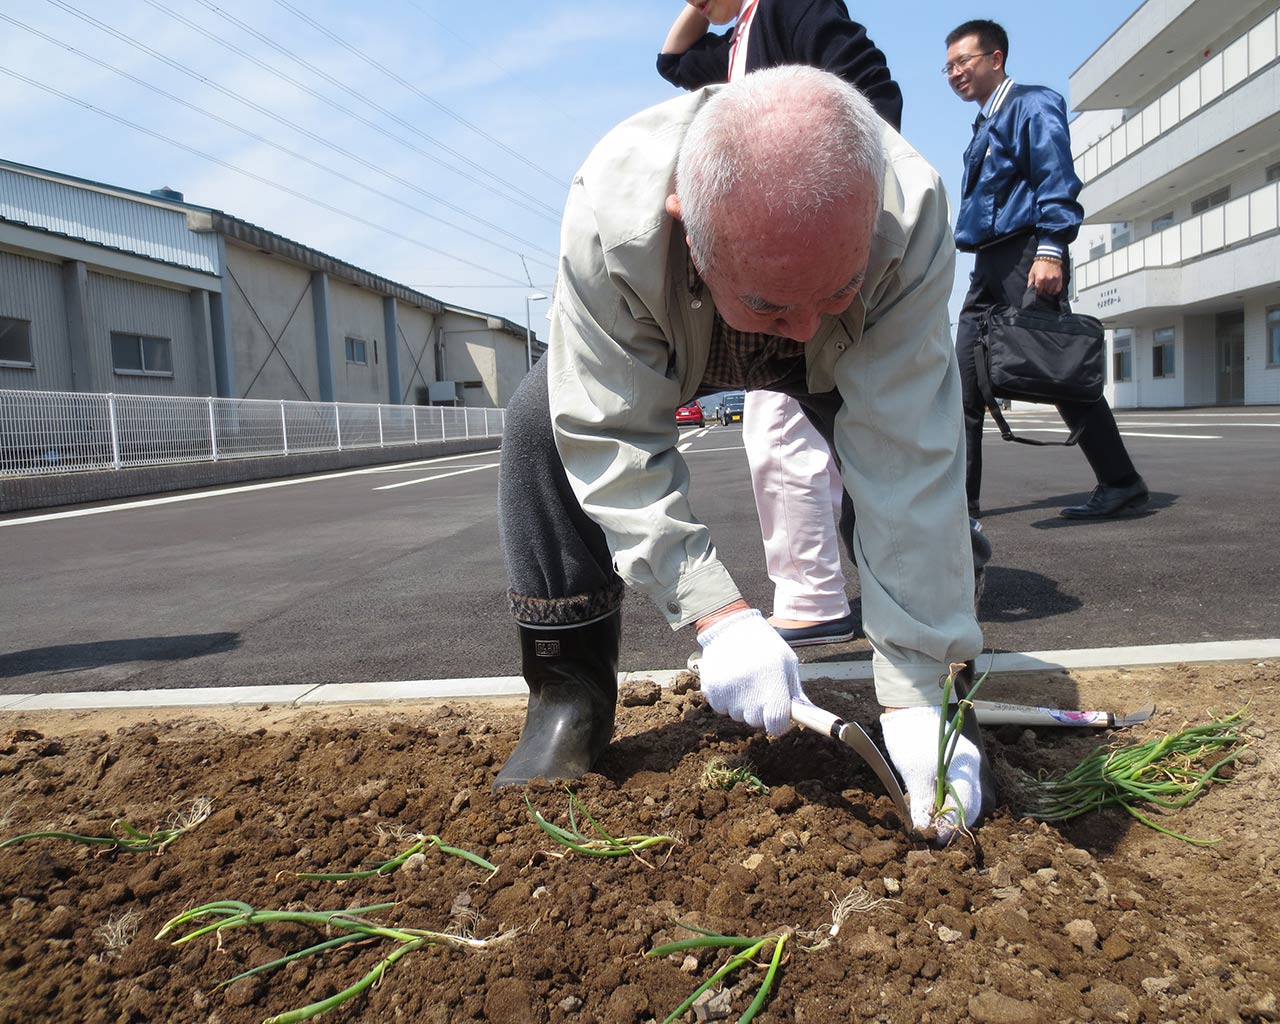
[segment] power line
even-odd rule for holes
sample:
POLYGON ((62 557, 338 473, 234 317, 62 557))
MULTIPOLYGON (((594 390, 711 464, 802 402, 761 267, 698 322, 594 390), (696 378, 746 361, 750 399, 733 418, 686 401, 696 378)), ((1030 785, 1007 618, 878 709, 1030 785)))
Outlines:
MULTIPOLYGON (((494 246, 519 257, 524 262, 523 254, 394 196, 263 136, 154 85, 0 12, 0 18, 117 75, 246 136, 251 139, 351 184, 438 222, 477 240, 494 246)), ((313 136, 333 150, 424 195, 429 198, 552 258, 552 254, 532 243, 462 209, 371 163, 340 147, 313 136)), ((283 123, 302 131, 295 124, 280 118, 283 123)))
MULTIPOLYGON (((484 44, 479 44, 465 36, 437 17, 415 0, 405 0, 414 9, 445 32, 482 56, 485 62, 504 74, 512 74, 511 69, 494 60, 484 49, 484 44)), ((558 105, 549 108, 570 126, 577 126, 574 122, 558 105)))
POLYGON ((486 182, 465 173, 457 167, 406 140, 263 61, 215 33, 191 21, 155 0, 145 0, 149 5, 270 73, 405 147, 444 167, 450 171, 504 199, 556 222, 560 219, 560 211, 424 132, 317 66, 289 50, 208 0, 195 0, 210 11, 333 86, 348 94, 472 169, 492 179, 513 193, 530 201, 537 209, 520 202, 486 182))
POLYGON ((275 0, 276 4, 287 10, 331 40, 413 93, 457 122, 473 131, 524 164, 558 184, 563 184, 563 177, 555 175, 531 161, 518 151, 510 147, 424 92, 344 39, 329 30, 295 7, 287 0, 275 0))
POLYGON ((520 280, 424 243, 419 240, 337 207, 171 138, 6 67, 0 64, 0 72, 155 139, 230 170, 322 209, 461 264, 496 276, 522 287, 526 285, 520 280))
MULTIPOLYGON (((185 65, 134 39, 63 0, 47 0, 54 6, 179 72, 289 128, 328 148, 332 149, 389 177, 395 176, 301 126, 273 112, 252 100, 221 85, 207 76, 196 73, 185 65)), ((480 221, 502 233, 509 234, 505 229, 489 223, 423 190, 401 178, 395 178, 401 183, 474 220, 480 221)), ((534 244, 515 236, 510 236, 529 245, 534 244)))

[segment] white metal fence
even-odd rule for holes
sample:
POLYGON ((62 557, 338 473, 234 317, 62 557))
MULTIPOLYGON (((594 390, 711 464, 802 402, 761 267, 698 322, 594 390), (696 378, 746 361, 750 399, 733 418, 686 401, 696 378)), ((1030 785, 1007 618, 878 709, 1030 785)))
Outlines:
POLYGON ((381 447, 436 441, 502 436, 506 410, 132 395, 0 390, 0 477, 99 470, 235 458, 381 447))

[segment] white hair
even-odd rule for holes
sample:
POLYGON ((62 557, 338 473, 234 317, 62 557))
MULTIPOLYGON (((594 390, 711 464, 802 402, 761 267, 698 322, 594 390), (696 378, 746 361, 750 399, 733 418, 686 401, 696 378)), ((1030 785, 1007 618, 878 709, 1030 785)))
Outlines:
POLYGON ((704 272, 713 265, 717 231, 730 204, 747 200, 762 205, 767 213, 785 212, 791 222, 803 222, 843 199, 862 194, 879 203, 883 184, 885 157, 880 135, 882 123, 871 104, 858 90, 833 74, 804 66, 781 66, 752 73, 722 89, 702 107, 689 127, 678 158, 676 187, 684 226, 695 263, 704 272))

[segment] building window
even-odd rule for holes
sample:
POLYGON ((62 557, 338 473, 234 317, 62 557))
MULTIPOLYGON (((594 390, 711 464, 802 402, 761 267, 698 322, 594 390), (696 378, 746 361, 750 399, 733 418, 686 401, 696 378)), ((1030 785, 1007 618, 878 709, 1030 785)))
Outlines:
POLYGON ((1230 197, 1230 186, 1226 186, 1195 200, 1191 203, 1191 212, 1193 216, 1200 214, 1210 209, 1227 203, 1230 197))
POLYGON ((0 316, 0 365, 4 366, 29 368, 33 366, 30 321, 0 316))
POLYGON ((172 346, 171 339, 167 338, 119 332, 111 332, 111 342, 114 373, 122 375, 139 375, 173 377, 172 346))
POLYGON ((1269 183, 1280 181, 1280 161, 1266 168, 1265 173, 1265 181, 1269 183))
POLYGON ((1153 219, 1151 223, 1151 232, 1154 234, 1164 230, 1172 226, 1174 222, 1174 215, 1172 211, 1153 219))
POLYGON ((1171 327, 1157 329, 1154 333, 1152 373, 1154 378, 1167 378, 1175 376, 1175 329, 1171 327))
POLYGON ((345 345, 346 362, 350 364, 363 365, 368 365, 367 344, 364 340, 351 337, 346 337, 345 345))
POLYGON ((1119 329, 1113 333, 1112 375, 1113 383, 1129 382, 1132 378, 1132 361, 1131 357, 1132 343, 1132 331, 1128 329, 1119 329))
POLYGON ((1118 225, 1113 225, 1112 232, 1112 246, 1113 250, 1121 248, 1129 244, 1131 237, 1131 230, 1128 221, 1118 225))
POLYGON ((1280 366, 1280 306, 1267 308, 1266 317, 1268 365, 1273 367, 1280 366))

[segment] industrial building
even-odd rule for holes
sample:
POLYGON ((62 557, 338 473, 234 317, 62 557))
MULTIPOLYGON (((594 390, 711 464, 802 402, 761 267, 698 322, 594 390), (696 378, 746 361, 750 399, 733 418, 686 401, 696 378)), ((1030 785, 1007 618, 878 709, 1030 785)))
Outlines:
POLYGON ((445 303, 217 210, 185 203, 181 194, 166 188, 144 193, 0 160, 0 389, 329 402, 504 407, 527 370, 527 348, 536 359, 545 346, 527 336, 526 325, 445 303))
POLYGON ((1079 114, 1072 122, 1073 149, 1086 220, 1074 249, 1074 310, 1099 317, 1109 329, 1108 398, 1115 407, 1168 407, 1280 403, 1280 23, 1276 0, 1146 0, 1070 77, 1069 104, 1079 114))

